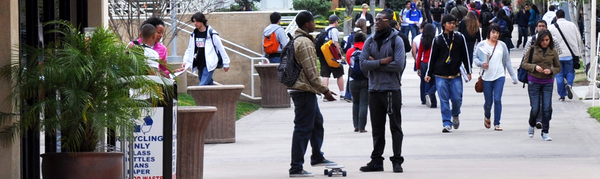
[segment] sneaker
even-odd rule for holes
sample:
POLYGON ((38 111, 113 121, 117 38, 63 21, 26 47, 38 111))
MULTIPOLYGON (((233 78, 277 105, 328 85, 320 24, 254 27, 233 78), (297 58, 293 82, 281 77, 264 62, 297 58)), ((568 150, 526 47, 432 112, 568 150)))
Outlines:
POLYGON ((571 86, 567 84, 566 86, 565 84, 565 88, 567 92, 567 96, 570 100, 571 99, 573 98, 573 94, 571 86))
POLYGON ((379 171, 383 171, 384 170, 383 165, 384 164, 374 164, 376 163, 372 161, 370 162, 365 166, 362 166, 360 169, 360 171, 365 172, 379 171))
POLYGON ((557 100, 561 101, 565 101, 565 97, 559 97, 559 99, 557 100))
POLYGON ((344 98, 345 101, 349 103, 352 103, 352 99, 348 98, 344 98))
POLYGON ((314 177, 314 174, 306 171, 304 170, 294 173, 289 173, 289 177, 314 177))
POLYGON ((354 128, 354 132, 359 132, 359 129, 358 128, 354 128))
POLYGON ((553 138, 549 137, 548 133, 542 133, 542 139, 545 141, 552 141, 552 139, 553 138))
POLYGON ((425 96, 425 103, 427 107, 431 107, 431 101, 430 96, 431 95, 427 94, 425 96))
POLYGON ((543 127, 541 122, 537 122, 535 126, 536 126, 537 129, 542 129, 542 127, 543 127))
POLYGON ((453 127, 454 129, 458 129, 460 125, 460 121, 458 116, 454 117, 452 117, 453 127))
POLYGON ((452 129, 452 127, 450 126, 445 126, 442 131, 444 133, 449 133, 452 129))
POLYGON ((396 173, 401 173, 403 172, 403 168, 402 168, 401 164, 397 163, 393 163, 393 172, 396 173))
POLYGON ((528 132, 530 138, 533 138, 535 129, 533 128, 535 127, 529 127, 528 132))
POLYGON ((314 167, 317 166, 334 166, 338 164, 332 161, 330 161, 326 159, 323 160, 319 162, 313 163, 310 164, 314 167))
POLYGON ((516 49, 514 47, 509 49, 510 51, 514 51, 516 49))

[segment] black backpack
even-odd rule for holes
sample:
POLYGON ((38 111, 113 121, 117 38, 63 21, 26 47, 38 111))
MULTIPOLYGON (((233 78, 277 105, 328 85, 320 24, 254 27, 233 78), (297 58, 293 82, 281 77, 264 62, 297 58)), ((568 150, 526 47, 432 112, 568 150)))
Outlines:
POLYGON ((328 29, 323 31, 318 34, 314 43, 315 45, 316 53, 319 58, 324 60, 324 56, 321 50, 321 46, 326 42, 325 40, 328 36, 329 32, 336 27, 331 27, 328 29))
POLYGON ((299 37, 307 37, 303 35, 296 36, 295 38, 288 34, 288 37, 293 40, 286 44, 281 53, 281 61, 277 69, 277 78, 280 83, 282 83, 288 87, 292 87, 296 82, 302 70, 302 66, 297 62, 295 58, 294 41, 299 37))
MULTIPOLYGON (((525 84, 528 84, 528 72, 524 69, 521 66, 521 65, 525 59, 525 55, 522 59, 521 64, 520 64, 518 69, 517 70, 518 73, 517 74, 518 80, 523 83, 523 89, 525 86, 525 84)), ((529 49, 528 50, 528 63, 530 63, 532 62, 534 47, 532 44, 529 49)), ((533 45, 535 43, 537 34, 534 34, 532 37, 532 43, 533 45)))
POLYGON ((351 63, 350 68, 351 66, 350 76, 355 80, 360 80, 367 79, 367 78, 362 71, 360 67, 360 56, 362 52, 363 51, 356 47, 354 47, 355 49, 351 56, 351 63))
POLYGON ((455 6, 456 8, 456 2, 452 1, 454 2, 446 2, 445 5, 445 10, 449 15, 451 12, 451 11, 455 6))
POLYGON ((480 22, 483 26, 487 26, 491 24, 489 21, 493 18, 493 14, 491 12, 487 11, 483 12, 481 12, 481 22, 480 22))

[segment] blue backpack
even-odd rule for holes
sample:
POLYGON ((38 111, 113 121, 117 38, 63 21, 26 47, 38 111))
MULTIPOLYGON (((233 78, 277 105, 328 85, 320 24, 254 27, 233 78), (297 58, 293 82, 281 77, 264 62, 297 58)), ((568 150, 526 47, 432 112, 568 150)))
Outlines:
POLYGON ((354 46, 355 50, 351 56, 351 62, 350 66, 351 68, 351 72, 350 76, 355 80, 363 80, 368 78, 363 74, 363 73, 360 67, 360 56, 362 52, 359 48, 355 47, 354 46))
POLYGON ((503 19, 499 19, 498 22, 499 25, 501 29, 501 33, 502 35, 509 34, 508 26, 507 22, 503 19))

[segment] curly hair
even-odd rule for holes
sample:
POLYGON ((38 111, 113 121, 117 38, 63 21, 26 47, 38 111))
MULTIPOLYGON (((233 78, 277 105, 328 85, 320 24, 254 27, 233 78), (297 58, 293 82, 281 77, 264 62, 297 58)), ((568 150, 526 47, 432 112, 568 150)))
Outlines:
POLYGON ((142 25, 146 24, 150 24, 156 27, 156 26, 161 25, 164 27, 165 25, 164 21, 161 19, 155 16, 153 16, 149 18, 142 23, 142 25))

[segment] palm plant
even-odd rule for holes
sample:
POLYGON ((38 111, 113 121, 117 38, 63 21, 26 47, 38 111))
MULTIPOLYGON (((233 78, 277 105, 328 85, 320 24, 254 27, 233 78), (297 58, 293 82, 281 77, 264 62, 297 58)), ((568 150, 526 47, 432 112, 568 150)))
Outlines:
POLYGON ((112 31, 102 28, 97 28, 89 38, 68 22, 62 21, 57 21, 46 24, 59 27, 46 33, 57 33, 62 37, 58 41, 41 48, 22 46, 23 56, 15 57, 16 61, 23 59, 21 64, 15 63, 0 68, 0 76, 14 83, 8 99, 4 103, 15 104, 16 112, 1 112, 0 117, 0 125, 14 119, 16 122, 0 130, 0 143, 6 146, 11 144, 19 134, 28 130, 43 131, 54 135, 56 130, 61 132, 60 139, 63 151, 72 152, 81 152, 94 151, 100 138, 107 129, 130 132, 139 116, 150 111, 146 109, 164 101, 163 98, 174 93, 165 94, 162 89, 166 91, 173 91, 163 81, 158 83, 142 76, 149 74, 149 69, 141 47, 128 48, 112 31), (138 93, 130 94, 132 89, 138 93))

